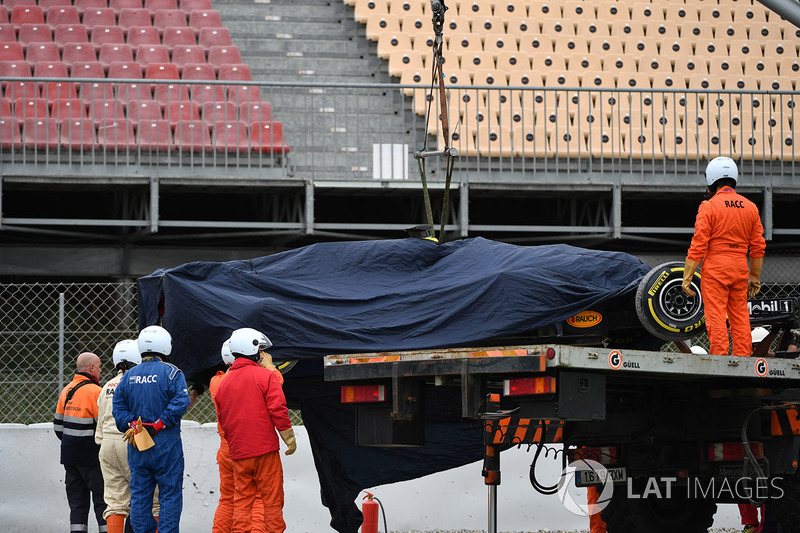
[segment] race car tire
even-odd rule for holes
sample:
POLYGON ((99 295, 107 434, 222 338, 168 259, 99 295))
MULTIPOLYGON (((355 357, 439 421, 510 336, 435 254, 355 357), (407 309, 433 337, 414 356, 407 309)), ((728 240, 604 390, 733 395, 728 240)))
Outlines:
POLYGON ((700 273, 694 272, 691 285, 697 295, 691 298, 682 290, 684 264, 680 262, 668 262, 654 268, 642 278, 637 289, 635 300, 636 311, 639 319, 646 330, 656 337, 668 341, 681 341, 695 336, 705 330, 705 318, 700 287, 700 273))

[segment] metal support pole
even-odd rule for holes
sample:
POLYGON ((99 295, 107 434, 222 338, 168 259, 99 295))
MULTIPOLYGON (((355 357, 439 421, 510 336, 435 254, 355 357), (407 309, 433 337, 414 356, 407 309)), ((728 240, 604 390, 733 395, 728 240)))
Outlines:
POLYGON ((314 184, 312 180, 308 180, 305 184, 305 234, 310 235, 314 233, 314 211, 315 207, 314 188, 314 184))
POLYGON ((459 215, 460 237, 468 237, 469 233, 469 187, 467 182, 462 182, 460 186, 459 205, 459 215))
POLYGON ((771 185, 764 188, 764 195, 763 208, 762 210, 764 219, 763 223, 765 236, 766 241, 771 241, 773 236, 773 193, 771 185))
POLYGON ((621 239, 621 223, 622 217, 621 212, 622 206, 621 185, 617 183, 613 185, 612 192, 612 230, 614 239, 621 239))
POLYGON ((64 361, 65 339, 65 295, 63 292, 59 294, 59 309, 58 332, 58 352, 59 356, 58 367, 59 368, 58 383, 59 391, 63 390, 64 386, 64 361))
POLYGON ((488 485, 488 507, 489 511, 488 520, 488 526, 487 533, 497 533, 497 485, 488 485))
POLYGON ((157 233, 159 224, 159 184, 157 176, 152 176, 150 182, 150 231, 153 233, 157 233))

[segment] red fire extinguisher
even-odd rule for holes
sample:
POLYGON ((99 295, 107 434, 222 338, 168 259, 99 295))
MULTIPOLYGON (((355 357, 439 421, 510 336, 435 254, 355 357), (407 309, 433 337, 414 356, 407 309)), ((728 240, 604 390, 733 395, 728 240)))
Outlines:
POLYGON ((363 492, 367 495, 363 497, 362 507, 363 521, 361 529, 361 533, 378 533, 378 520, 379 504, 373 498, 373 494, 366 491, 363 492))

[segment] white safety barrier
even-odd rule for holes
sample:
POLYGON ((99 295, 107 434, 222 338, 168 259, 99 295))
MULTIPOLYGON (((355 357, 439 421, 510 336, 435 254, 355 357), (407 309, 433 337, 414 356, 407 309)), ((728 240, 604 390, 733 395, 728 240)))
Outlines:
MULTIPOLYGON (((68 526, 68 507, 65 493, 63 468, 59 463, 59 443, 50 424, 21 425, 17 424, 0 424, 0 530, 4 533, 53 533, 65 531, 68 526)), ((407 530, 487 530, 487 490, 480 475, 481 466, 479 462, 415 480, 370 489, 384 506, 390 531, 407 530)), ((502 484, 498 488, 498 525, 500 531, 527 531, 544 529, 573 531, 588 528, 588 519, 571 514, 559 503, 558 496, 541 496, 532 489, 528 480, 528 467, 533 456, 524 449, 508 450, 501 455, 502 484)), ((182 531, 197 532, 210 531, 218 499, 218 472, 215 459, 219 443, 215 425, 186 422, 182 429, 185 456, 184 505, 181 523, 182 531)), ((285 477, 285 517, 290 533, 331 531, 329 511, 320 503, 319 485, 305 427, 296 426, 298 450, 293 456, 282 455, 285 477)), ((716 514, 715 527, 738 527, 738 513, 735 506, 723 505, 716 514)), ((555 481, 559 470, 557 462, 545 458, 536 473, 544 483, 555 481)), ((97 531, 96 526, 90 518, 90 531, 97 531)))

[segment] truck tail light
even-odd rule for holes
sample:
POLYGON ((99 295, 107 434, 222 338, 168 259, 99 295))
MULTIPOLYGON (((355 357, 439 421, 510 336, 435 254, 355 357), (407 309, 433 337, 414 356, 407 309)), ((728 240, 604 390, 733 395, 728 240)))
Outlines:
POLYGON ((554 393, 556 390, 556 379, 552 377, 536 377, 532 378, 525 378, 504 380, 504 396, 522 396, 554 393))
POLYGON ((373 403, 385 401, 386 397, 385 390, 385 385, 354 385, 350 386, 341 386, 341 403, 373 403))
MULTIPOLYGON (((731 461, 738 461, 743 459, 745 454, 745 449, 743 443, 739 442, 731 443, 715 443, 708 446, 708 459, 710 462, 731 461)), ((757 460, 764 456, 763 449, 763 444, 759 442, 749 442, 750 449, 757 460)))
POLYGON ((577 449, 572 452, 572 461, 584 460, 592 460, 603 465, 610 465, 617 464, 617 446, 607 446, 605 447, 586 447, 577 449))

